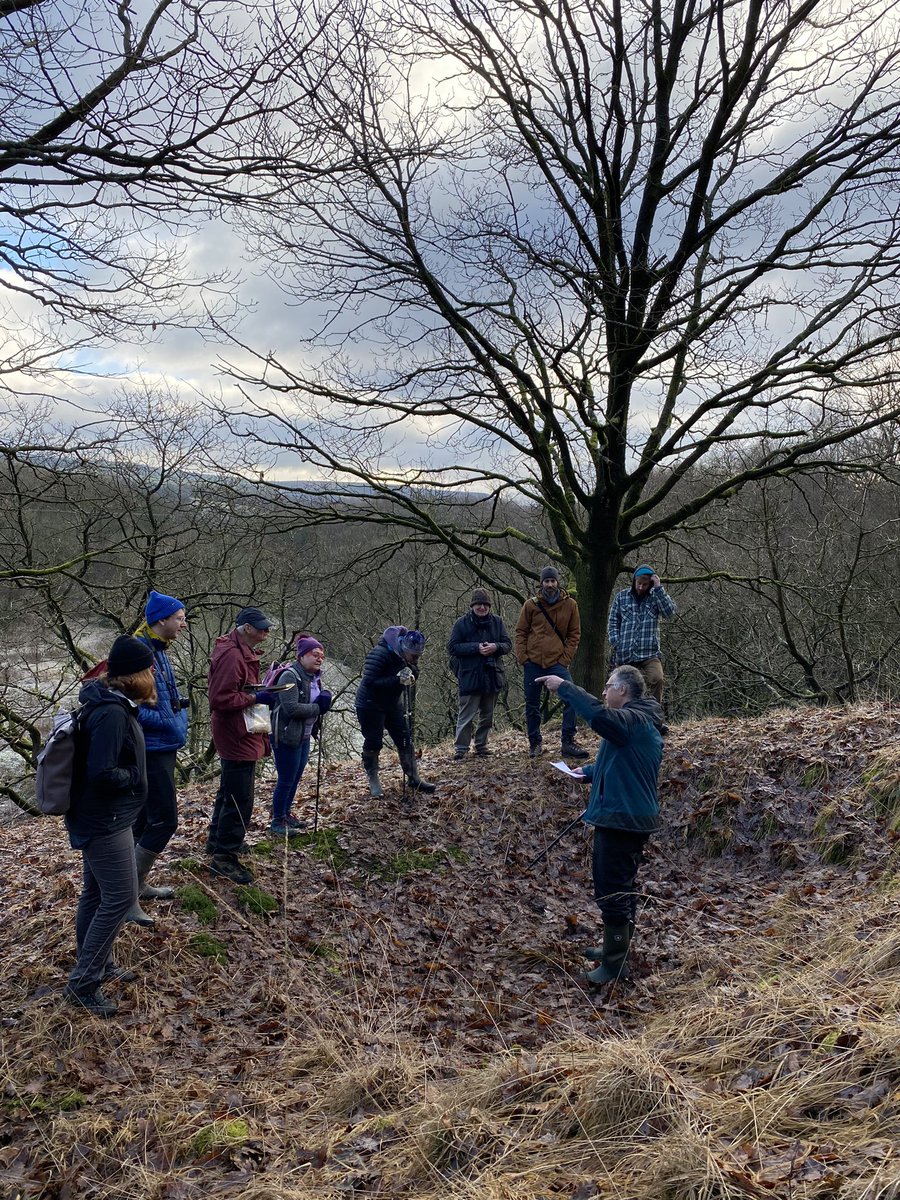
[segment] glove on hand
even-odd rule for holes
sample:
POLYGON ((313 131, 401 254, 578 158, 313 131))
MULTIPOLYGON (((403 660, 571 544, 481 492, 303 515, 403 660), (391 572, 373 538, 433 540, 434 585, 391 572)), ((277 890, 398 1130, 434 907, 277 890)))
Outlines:
POLYGON ((415 676, 412 670, 408 666, 401 669, 397 674, 397 678, 405 687, 415 682, 415 676))
POLYGON ((256 691, 249 701, 250 705, 259 703, 271 706, 275 703, 276 694, 263 688, 262 690, 256 691))
POLYGON ((318 706, 322 715, 328 712, 332 706, 333 700, 333 696, 331 692, 327 690, 321 690, 314 701, 318 706))

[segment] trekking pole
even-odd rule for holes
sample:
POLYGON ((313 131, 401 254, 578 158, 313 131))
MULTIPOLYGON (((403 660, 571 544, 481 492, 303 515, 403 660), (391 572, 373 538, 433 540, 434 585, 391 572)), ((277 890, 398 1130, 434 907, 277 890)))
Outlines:
POLYGON ((314 828, 313 832, 317 834, 318 827, 321 783, 324 742, 325 712, 320 716, 320 724, 318 741, 317 764, 317 771, 314 814, 314 828))
MULTIPOLYGON (((406 734, 407 750, 409 757, 409 769, 414 771, 414 751, 410 710, 410 686, 407 682, 402 688, 404 717, 404 726, 406 734)), ((401 766, 403 778, 401 801, 405 805, 407 798, 408 777, 401 758, 401 766)))
POLYGON ((575 827, 583 820, 587 810, 585 809, 582 813, 566 826, 558 836, 542 852, 526 865, 526 871, 532 868, 538 863, 548 856, 549 852, 575 827))

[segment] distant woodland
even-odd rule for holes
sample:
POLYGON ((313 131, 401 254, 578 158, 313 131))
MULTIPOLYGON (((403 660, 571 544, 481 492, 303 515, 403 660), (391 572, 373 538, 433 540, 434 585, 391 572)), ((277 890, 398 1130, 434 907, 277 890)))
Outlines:
MULTIPOLYGON (((213 770, 204 691, 211 645, 244 603, 258 602, 279 623, 265 648, 266 661, 286 657, 295 632, 312 630, 341 668, 347 707, 364 654, 388 624, 421 627, 429 639, 415 712, 417 742, 431 745, 452 733, 456 689, 444 649, 451 623, 467 607, 472 586, 487 584, 510 631, 545 559, 532 552, 529 573, 497 566, 497 542, 490 571, 475 573, 438 542, 399 526, 371 495, 345 499, 342 513, 323 498, 316 522, 316 485, 249 483, 237 450, 212 415, 167 396, 134 395, 87 430, 55 427, 45 411, 20 408, 8 430, 0 483, 5 520, 0 531, 0 586, 7 619, 0 680, 0 734, 6 741, 3 790, 26 805, 29 775, 53 710, 75 698, 79 677, 99 659, 116 633, 135 629, 151 586, 185 599, 191 624, 173 656, 193 702, 191 738, 181 765, 186 778, 213 770)), ((702 523, 647 548, 640 558, 656 567, 679 606, 678 616, 663 627, 668 714, 676 720, 714 714, 751 714, 786 703, 837 703, 900 696, 899 491, 886 428, 875 442, 848 448, 857 466, 846 472, 824 467, 787 478, 767 477, 706 509, 702 523)), ((440 525, 524 529, 538 545, 548 540, 541 507, 491 508, 479 495, 432 496, 420 491, 415 500, 440 525)), ((509 688, 498 715, 500 726, 522 723, 519 671, 510 659, 509 688)), ((326 751, 339 758, 348 748, 336 735, 326 751)), ((709 485, 706 466, 697 470, 696 488, 709 485)), ((582 654, 575 665, 583 679, 587 667, 582 654)))

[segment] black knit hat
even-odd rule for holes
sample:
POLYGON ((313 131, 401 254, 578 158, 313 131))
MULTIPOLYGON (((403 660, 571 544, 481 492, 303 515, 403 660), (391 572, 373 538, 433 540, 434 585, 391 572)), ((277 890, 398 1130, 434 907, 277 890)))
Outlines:
POLYGON ((557 568, 552 566, 547 566, 542 569, 540 576, 540 582, 542 583, 549 579, 559 580, 559 572, 557 568))
POLYGON ((116 639, 109 653, 107 661, 108 674, 112 679, 136 674, 152 666, 154 659, 153 653, 146 643, 134 637, 123 635, 116 639))
POLYGON ((485 589, 481 588, 476 588, 473 592, 471 597, 470 606, 473 606, 477 604, 491 605, 490 597, 485 589))

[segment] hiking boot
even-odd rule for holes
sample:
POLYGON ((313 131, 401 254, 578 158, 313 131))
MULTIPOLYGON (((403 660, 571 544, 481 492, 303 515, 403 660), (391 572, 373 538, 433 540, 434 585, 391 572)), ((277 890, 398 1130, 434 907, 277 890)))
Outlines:
POLYGON ((590 757, 590 752, 582 748, 574 740, 562 741, 561 748, 561 752, 564 757, 579 759, 585 759, 590 757))
POLYGON ((485 747, 476 747, 474 753, 479 757, 486 757, 490 756, 493 752, 489 748, 485 747))
POLYGON ((83 1009, 95 1015, 106 1018, 113 1017, 117 1012, 117 1005, 103 994, 99 986, 83 989, 79 989, 67 986, 64 992, 64 997, 69 1004, 83 1009))
POLYGON ((290 834, 291 830, 286 820, 274 820, 270 822, 268 829, 270 833, 276 836, 286 836, 290 834))
POLYGON ((453 759, 455 761, 462 761, 467 757, 468 753, 468 749, 462 749, 458 748, 454 750, 453 759))
POLYGON ((540 757, 544 752, 542 740, 530 744, 529 753, 529 757, 534 758, 540 757))
POLYGON ((228 879, 238 884, 250 884, 253 880, 253 874, 240 863, 236 856, 231 854, 217 854, 212 857, 209 867, 211 874, 228 879))
POLYGON ((289 813, 285 818, 285 823, 290 831, 295 832, 306 830, 309 823, 296 817, 289 813))
MULTIPOLYGON (((237 852, 239 854, 248 854, 252 852, 253 847, 246 839, 241 842, 237 852)), ((208 856, 214 856, 218 854, 209 838, 207 838, 204 849, 204 853, 208 856)))

